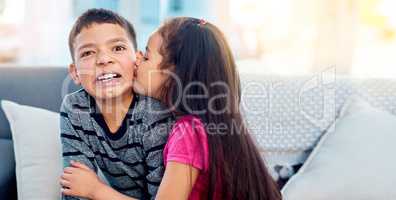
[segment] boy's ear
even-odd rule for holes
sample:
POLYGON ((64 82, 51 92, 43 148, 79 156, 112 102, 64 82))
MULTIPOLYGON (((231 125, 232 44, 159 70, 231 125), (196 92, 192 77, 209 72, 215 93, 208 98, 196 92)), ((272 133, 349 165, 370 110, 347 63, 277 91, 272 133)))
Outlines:
POLYGON ((69 73, 69 74, 73 80, 76 85, 80 85, 81 84, 81 80, 80 82, 78 74, 77 71, 77 69, 74 63, 73 63, 71 64, 70 64, 68 69, 69 73))

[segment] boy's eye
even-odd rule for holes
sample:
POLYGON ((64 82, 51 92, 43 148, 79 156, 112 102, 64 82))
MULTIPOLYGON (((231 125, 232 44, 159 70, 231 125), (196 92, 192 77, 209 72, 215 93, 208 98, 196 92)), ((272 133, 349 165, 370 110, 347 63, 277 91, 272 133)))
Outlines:
POLYGON ((93 51, 84 51, 86 52, 82 52, 80 56, 81 57, 85 57, 93 54, 95 52, 93 51))
POLYGON ((113 50, 116 51, 121 51, 126 50, 126 48, 122 46, 115 46, 113 50))

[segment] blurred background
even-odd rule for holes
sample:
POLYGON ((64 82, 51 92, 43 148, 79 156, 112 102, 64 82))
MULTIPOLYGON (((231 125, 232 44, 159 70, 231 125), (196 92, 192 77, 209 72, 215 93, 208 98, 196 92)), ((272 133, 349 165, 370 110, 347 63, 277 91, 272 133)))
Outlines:
POLYGON ((131 21, 135 26, 138 36, 138 43, 140 50, 145 47, 149 34, 155 30, 163 20, 173 16, 191 16, 205 19, 215 24, 221 28, 227 37, 237 61, 239 70, 245 72, 290 75, 308 74, 321 72, 330 68, 335 68, 338 74, 342 74, 359 77, 375 77, 396 78, 396 11, 396 1, 392 0, 203 0, 197 1, 189 0, 35 0, 0 0, 0 66, 66 67, 71 61, 67 46, 67 37, 73 23, 78 16, 88 8, 97 7, 110 9, 119 13, 131 21))

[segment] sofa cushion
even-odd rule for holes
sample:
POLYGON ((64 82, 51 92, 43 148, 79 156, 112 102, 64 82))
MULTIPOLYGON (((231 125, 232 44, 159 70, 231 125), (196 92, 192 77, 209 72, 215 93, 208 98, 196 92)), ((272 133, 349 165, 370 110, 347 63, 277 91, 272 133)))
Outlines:
POLYGON ((61 148, 59 130, 59 114, 43 109, 20 105, 9 101, 2 101, 1 105, 10 123, 12 132, 16 166, 17 186, 18 199, 32 199, 49 200, 60 199, 60 186, 59 179, 62 171, 61 148))
POLYGON ((326 74, 320 74, 312 76, 295 76, 291 77, 275 76, 268 76, 249 74, 244 74, 241 76, 242 88, 242 99, 241 104, 247 124, 251 134, 253 135, 262 151, 266 161, 274 178, 286 178, 292 175, 294 166, 298 165, 304 162, 322 135, 334 122, 337 117, 339 112, 346 101, 353 91, 353 85, 349 80, 344 78, 335 80, 335 74, 330 72, 326 74))
POLYGON ((394 158, 396 136, 395 132, 396 128, 396 117, 387 112, 376 109, 364 102, 360 101, 356 101, 347 108, 344 116, 337 121, 334 131, 327 132, 321 139, 319 143, 315 148, 313 152, 296 175, 291 178, 282 191, 285 200, 331 200, 335 199, 340 200, 348 200, 352 199, 367 200, 372 199, 381 200, 396 199, 396 193, 394 189, 394 180, 396 180, 396 161, 394 158))

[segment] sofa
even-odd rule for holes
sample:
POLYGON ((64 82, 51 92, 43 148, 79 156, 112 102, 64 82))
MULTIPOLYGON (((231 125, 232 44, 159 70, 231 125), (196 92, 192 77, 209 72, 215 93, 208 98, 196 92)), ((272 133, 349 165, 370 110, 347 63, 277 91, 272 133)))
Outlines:
POLYGON ((375 108, 396 116, 396 79, 370 78, 353 78, 343 75, 336 75, 334 69, 309 76, 277 76, 271 75, 241 74, 242 94, 241 107, 244 112, 247 123, 262 152, 274 178, 280 181, 281 187, 300 168, 325 133, 334 132, 335 124, 342 114, 342 110, 357 99, 364 101, 375 108))
MULTIPOLYGON (((361 98, 374 107, 396 116, 396 80, 376 79, 352 79, 341 76, 336 76, 334 70, 310 76, 270 76, 245 73, 241 73, 242 91, 241 106, 248 126, 261 151, 273 177, 279 182, 281 186, 297 173, 299 169, 305 162, 320 141, 323 135, 334 130, 334 124, 342 114, 342 110, 348 103, 352 96, 361 98)), ((78 86, 74 85, 67 75, 67 69, 63 67, 0 67, 0 100, 9 100, 22 104, 58 112, 63 96, 68 93, 77 90, 78 86)), ((0 199, 17 199, 17 194, 15 172, 15 163, 10 126, 2 110, 0 110, 0 199)))
MULTIPOLYGON (((62 99, 62 91, 67 94, 67 91, 75 91, 78 87, 73 84, 67 77, 67 72, 66 68, 50 67, 0 67, 0 100, 11 100, 23 104, 43 108, 57 112, 59 110, 62 99)), ((5 200, 11 200, 17 198, 15 171, 15 164, 12 140, 11 135, 10 126, 1 108, 0 110, 0 194, 0 199, 5 200)))

